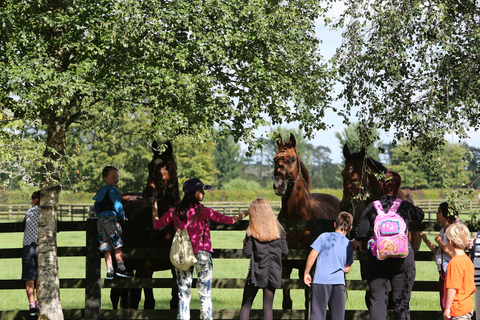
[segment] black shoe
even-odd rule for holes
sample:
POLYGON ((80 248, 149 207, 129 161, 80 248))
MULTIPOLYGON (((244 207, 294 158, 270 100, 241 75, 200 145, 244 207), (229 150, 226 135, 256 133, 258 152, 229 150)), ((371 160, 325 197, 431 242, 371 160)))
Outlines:
POLYGON ((106 278, 104 279, 109 280, 113 280, 114 276, 114 272, 113 271, 111 272, 107 272, 106 278))
POLYGON ((31 317, 36 317, 37 315, 38 310, 34 307, 32 307, 34 308, 30 307, 29 313, 31 317))
POLYGON ((126 268, 124 269, 118 269, 116 273, 117 276, 119 277, 126 278, 130 279, 133 278, 133 272, 126 268))

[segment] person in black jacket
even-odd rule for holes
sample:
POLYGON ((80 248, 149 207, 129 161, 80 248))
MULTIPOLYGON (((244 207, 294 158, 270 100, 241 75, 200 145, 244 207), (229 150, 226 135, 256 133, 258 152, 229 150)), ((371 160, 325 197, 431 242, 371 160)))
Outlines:
MULTIPOLYGON (((371 250, 368 250, 365 271, 366 275, 366 279, 370 289, 369 307, 370 313, 370 320, 383 320, 387 319, 387 306, 389 297, 388 294, 390 286, 392 287, 395 320, 406 320, 410 319, 409 303, 412 289, 416 273, 414 257, 414 253, 411 245, 409 242, 409 254, 404 258, 388 258, 384 260, 379 260, 373 256, 371 250)), ((379 199, 385 212, 388 212, 399 192, 401 182, 401 178, 399 174, 393 171, 387 171, 386 176, 382 184, 383 196, 379 199)), ((366 237, 369 230, 373 227, 377 212, 372 202, 365 209, 355 230, 354 235, 354 247, 361 248, 361 240, 366 237)), ((405 221, 408 226, 410 220, 421 222, 424 217, 424 212, 406 197, 402 197, 403 201, 397 211, 397 212, 405 221)))
POLYGON ((242 305, 240 313, 240 320, 245 320, 249 319, 249 315, 253 301, 259 289, 263 288, 263 303, 264 319, 268 320, 273 318, 273 302, 276 289, 281 288, 282 257, 288 254, 285 232, 275 216, 271 207, 267 200, 259 198, 252 202, 249 209, 250 215, 249 226, 246 231, 243 250, 244 255, 251 258, 243 295, 242 305))

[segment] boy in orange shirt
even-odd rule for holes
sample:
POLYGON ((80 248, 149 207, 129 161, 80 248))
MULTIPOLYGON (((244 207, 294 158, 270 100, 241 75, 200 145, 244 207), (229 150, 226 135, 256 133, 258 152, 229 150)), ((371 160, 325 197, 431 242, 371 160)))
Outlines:
POLYGON ((462 223, 455 223, 447 228, 445 233, 448 241, 447 247, 454 255, 448 264, 445 285, 445 310, 443 316, 443 320, 448 320, 471 319, 474 311, 474 302, 471 296, 475 293, 474 274, 474 266, 470 259, 465 253, 465 248, 467 247, 470 233, 467 227, 462 223))

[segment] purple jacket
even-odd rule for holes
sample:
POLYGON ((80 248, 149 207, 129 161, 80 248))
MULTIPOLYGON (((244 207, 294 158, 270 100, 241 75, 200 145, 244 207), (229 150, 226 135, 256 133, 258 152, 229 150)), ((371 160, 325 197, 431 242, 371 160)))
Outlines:
MULTIPOLYGON (((197 254, 199 250, 213 252, 211 241, 210 229, 207 220, 210 220, 219 223, 231 225, 235 222, 233 217, 226 216, 221 213, 206 207, 205 206, 190 224, 188 227, 188 232, 192 245, 194 254, 197 254)), ((164 228, 174 222, 173 209, 171 209, 164 213, 160 219, 155 221, 153 227, 156 229, 164 228)), ((190 208, 187 213, 188 221, 182 221, 177 216, 178 225, 182 231, 195 215, 195 211, 199 204, 196 204, 190 208)))

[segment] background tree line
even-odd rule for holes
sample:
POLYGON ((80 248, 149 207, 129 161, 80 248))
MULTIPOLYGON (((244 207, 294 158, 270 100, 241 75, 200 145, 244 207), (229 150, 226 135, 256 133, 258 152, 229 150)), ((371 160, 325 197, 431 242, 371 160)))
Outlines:
MULTIPOLYGON (((67 140, 67 154, 65 165, 67 169, 62 179, 62 184, 65 189, 77 192, 95 192, 102 186, 101 171, 105 165, 115 165, 121 170, 120 189, 124 192, 142 192, 148 174, 147 165, 152 158, 151 143, 140 135, 131 133, 149 124, 148 113, 125 116, 119 123, 115 134, 100 131, 93 127, 87 131, 83 130, 78 126, 72 124, 67 140)), ((194 146, 187 141, 177 140, 173 142, 175 158, 178 166, 179 183, 193 176, 198 176, 208 183, 214 184, 216 189, 237 190, 251 190, 270 188, 273 180, 273 158, 277 151, 276 138, 266 139, 262 149, 247 157, 239 144, 231 136, 221 139, 217 133, 214 139, 194 146)), ((367 148, 368 155, 383 162, 390 168, 400 173, 403 179, 402 186, 411 189, 437 189, 447 185, 461 188, 470 185, 477 187, 480 183, 477 179, 476 169, 480 159, 480 149, 463 145, 447 143, 433 155, 440 166, 436 169, 423 162, 420 150, 403 140, 397 146, 387 145, 378 140, 367 148)), ((341 176, 342 163, 334 163, 331 159, 331 150, 327 147, 313 145, 306 140, 302 131, 298 129, 289 129, 279 126, 274 131, 287 138, 292 133, 296 136, 298 152, 307 166, 312 178, 312 188, 324 188, 339 189, 343 188, 341 176)), ((338 149, 347 143, 353 151, 359 151, 362 146, 357 133, 357 124, 353 123, 341 133, 337 133, 338 149)), ((40 175, 18 175, 8 181, 10 189, 30 189, 41 181, 40 175)), ((29 162, 25 162, 19 168, 18 173, 34 170, 29 162)), ((30 130, 29 135, 43 135, 42 130, 30 130)), ((35 153, 35 145, 25 146, 25 151, 35 153)), ((5 174, 0 174, 3 181, 9 180, 5 174)))

